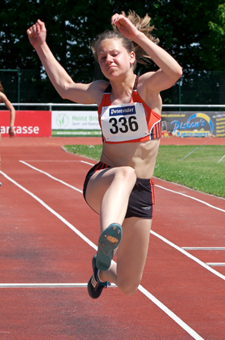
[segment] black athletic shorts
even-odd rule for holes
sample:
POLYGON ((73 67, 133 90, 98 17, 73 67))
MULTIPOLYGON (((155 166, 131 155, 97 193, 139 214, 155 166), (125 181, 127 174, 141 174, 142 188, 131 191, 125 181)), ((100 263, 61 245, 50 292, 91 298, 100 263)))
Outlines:
MULTIPOLYGON (((149 219, 152 219, 153 215, 155 198, 154 188, 154 184, 153 179, 143 179, 137 178, 136 182, 132 191, 129 199, 128 206, 125 218, 133 217, 137 217, 149 219)), ((109 168, 111 167, 101 162, 99 162, 90 169, 86 176, 83 187, 83 196, 86 201, 86 190, 88 183, 92 175, 97 171, 109 168)))

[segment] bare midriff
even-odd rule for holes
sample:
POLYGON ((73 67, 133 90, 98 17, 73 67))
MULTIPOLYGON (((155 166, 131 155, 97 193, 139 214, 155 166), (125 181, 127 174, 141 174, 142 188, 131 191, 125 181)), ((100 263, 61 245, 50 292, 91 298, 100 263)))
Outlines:
POLYGON ((138 178, 150 178, 153 176, 156 159, 158 152, 160 142, 159 138, 155 140, 147 141, 148 142, 125 143, 115 143, 111 144, 107 143, 103 143, 103 148, 101 157, 101 161, 106 164, 112 167, 125 166, 129 166, 135 169, 136 174, 138 178))

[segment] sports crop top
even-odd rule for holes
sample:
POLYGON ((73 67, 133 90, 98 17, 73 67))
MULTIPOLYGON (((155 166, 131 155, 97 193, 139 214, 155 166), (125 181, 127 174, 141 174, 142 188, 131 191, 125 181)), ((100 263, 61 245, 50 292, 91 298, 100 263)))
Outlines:
POLYGON ((130 103, 114 105, 112 105, 110 99, 111 89, 111 85, 109 85, 104 92, 102 100, 98 110, 98 114, 99 124, 101 128, 103 141, 105 143, 119 143, 142 142, 157 139, 161 137, 161 116, 155 112, 142 100, 137 91, 136 87, 135 85, 133 90, 130 103))

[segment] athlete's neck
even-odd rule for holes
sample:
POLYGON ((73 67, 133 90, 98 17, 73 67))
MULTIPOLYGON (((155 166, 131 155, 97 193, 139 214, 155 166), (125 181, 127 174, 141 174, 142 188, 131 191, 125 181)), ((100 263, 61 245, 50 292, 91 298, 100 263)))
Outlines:
POLYGON ((132 76, 123 80, 122 82, 110 81, 111 87, 111 97, 110 95, 111 102, 114 104, 131 102, 130 101, 132 93, 135 83, 136 79, 136 75, 134 74, 132 74, 132 76))

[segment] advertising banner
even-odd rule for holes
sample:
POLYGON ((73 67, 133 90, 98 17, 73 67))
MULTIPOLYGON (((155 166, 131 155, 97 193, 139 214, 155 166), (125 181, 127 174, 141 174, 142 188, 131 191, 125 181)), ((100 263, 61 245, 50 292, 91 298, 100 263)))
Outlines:
POLYGON ((180 137, 208 137, 212 136, 219 137, 225 137, 225 111, 200 111, 196 112, 192 111, 162 111, 162 130, 164 135, 167 134, 180 137))
MULTIPOLYGON (((16 110, 16 114, 15 123, 14 129, 16 137, 47 137, 51 136, 51 111, 22 111, 16 110)), ((8 136, 8 132, 10 121, 10 111, 0 111, 0 120, 1 134, 4 138, 4 136, 8 136)))
POLYGON ((101 136, 100 127, 98 121, 98 115, 97 111, 52 111, 52 136, 88 136, 86 135, 95 136, 101 136))

